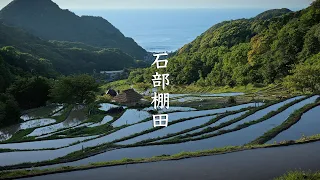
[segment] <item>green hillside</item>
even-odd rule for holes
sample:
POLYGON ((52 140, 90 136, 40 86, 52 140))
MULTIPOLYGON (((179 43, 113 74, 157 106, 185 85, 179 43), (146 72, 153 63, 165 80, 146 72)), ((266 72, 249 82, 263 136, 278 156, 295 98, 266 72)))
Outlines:
MULTIPOLYGON (((273 10, 267 11, 251 19, 242 19, 223 22, 215 25, 199 36, 192 42, 187 44, 177 51, 175 55, 170 60, 166 72, 170 73, 171 82, 174 84, 181 84, 185 85, 194 83, 200 86, 237 86, 250 84, 262 84, 266 85, 272 83, 285 81, 295 87, 300 84, 301 89, 320 90, 319 84, 314 86, 312 83, 320 82, 319 60, 320 44, 320 1, 316 0, 310 7, 297 12, 292 12, 287 9, 273 10), (308 77, 315 77, 307 83, 302 84, 306 80, 293 77, 304 73, 300 66, 308 68, 307 64, 316 70, 304 70, 304 72, 309 72, 308 77), (286 77, 293 74, 296 75, 286 77)), ((154 70, 147 69, 142 71, 133 72, 134 76, 129 77, 135 82, 139 82, 144 81, 149 83, 150 79, 150 75, 154 70)))
POLYGON ((36 36, 46 40, 54 40, 76 42, 80 42, 105 48, 118 48, 134 57, 137 59, 143 59, 147 52, 142 48, 131 38, 126 37, 116 28, 106 20, 100 17, 84 16, 80 17, 69 11, 60 9, 59 6, 50 0, 14 0, 0 11, 0 18, 7 25, 19 27, 36 36))
MULTIPOLYGON (((32 35, 20 29, 2 24, 0 24, 0 47, 11 46, 22 52, 29 57, 41 59, 43 63, 47 61, 47 65, 52 67, 55 71, 63 74, 80 73, 92 73, 95 68, 96 71, 105 70, 118 70, 131 67, 137 67, 142 66, 134 60, 133 57, 125 53, 118 49, 106 49, 95 47, 81 43, 50 41, 46 41, 32 35)), ((15 64, 21 67, 23 62, 20 62, 15 64)), ((30 69, 32 67, 25 67, 30 69)))

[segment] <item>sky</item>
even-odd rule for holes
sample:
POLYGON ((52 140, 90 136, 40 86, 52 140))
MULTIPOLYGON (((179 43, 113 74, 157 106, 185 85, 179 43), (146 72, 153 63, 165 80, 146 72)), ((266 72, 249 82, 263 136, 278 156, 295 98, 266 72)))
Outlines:
MULTIPOLYGON (((90 10, 95 9, 99 10, 106 9, 164 9, 168 8, 172 9, 181 8, 216 8, 220 9, 235 8, 251 8, 270 9, 279 8, 300 9, 304 8, 310 5, 313 0, 52 0, 56 3, 63 9, 78 10, 90 10)), ((1 9, 13 0, 0 0, 0 7, 1 9)))

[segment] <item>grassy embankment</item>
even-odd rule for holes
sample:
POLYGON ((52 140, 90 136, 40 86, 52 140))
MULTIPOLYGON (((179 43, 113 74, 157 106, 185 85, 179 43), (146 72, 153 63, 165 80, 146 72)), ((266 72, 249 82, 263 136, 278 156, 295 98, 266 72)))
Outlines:
MULTIPOLYGON (((178 136, 178 135, 186 133, 194 130, 200 128, 207 126, 218 121, 223 118, 249 109, 250 108, 245 108, 238 111, 233 111, 225 113, 214 118, 208 122, 202 125, 190 128, 180 132, 176 133, 169 134, 165 136, 157 138, 145 140, 132 145, 128 145, 125 147, 136 146, 143 146, 158 140, 165 139, 176 136, 178 137, 174 139, 166 140, 163 142, 159 142, 155 144, 160 144, 185 142, 188 138, 212 132, 237 122, 261 110, 273 105, 285 101, 283 100, 275 102, 266 104, 263 106, 252 109, 246 113, 237 118, 231 120, 227 122, 223 123, 216 127, 206 129, 202 131, 197 133, 189 134, 182 136, 178 136), (182 139, 186 139, 183 142, 182 139)), ((113 143, 123 141, 134 138, 138 136, 158 130, 160 128, 154 128, 156 129, 151 129, 141 132, 113 141, 113 143)), ((74 133, 84 132, 80 130, 82 129, 88 131, 105 130, 105 125, 100 127, 92 128, 80 128, 72 130, 68 133, 76 132, 74 133)), ((285 110, 285 107, 281 107, 279 110, 271 114, 269 114, 262 118, 263 119, 269 118, 276 114, 276 112, 281 113, 279 112, 285 110)), ((107 135, 128 126, 123 126, 110 131, 110 129, 106 129, 109 131, 104 132, 103 135, 107 135)), ((111 143, 107 143, 100 146, 100 148, 109 148, 111 143)), ((185 121, 191 118, 186 118, 175 122, 171 123, 171 125, 177 123, 185 121)), ((298 100, 286 105, 286 107, 290 106, 295 103, 302 101, 304 98, 299 100, 298 100)), ((59 148, 55 148, 41 149, 44 150, 52 150, 56 149, 65 148, 64 146, 59 148)), ((10 149, 1 149, 2 152, 15 151, 10 149)), ((217 134, 215 136, 223 134, 229 131, 221 131, 217 134)), ((203 136, 196 140, 207 138, 212 136, 206 135, 208 136, 203 136)), ((32 149, 28 150, 16 150, 19 151, 32 151, 32 149)), ((69 146, 80 143, 79 141, 75 143, 69 145, 69 146)), ((152 119, 147 118, 144 122, 151 120, 152 119)), ((87 149, 88 152, 92 149, 87 149)), ((240 129, 238 127, 234 129, 240 129)), ((198 117, 203 117, 202 115, 198 117)), ((193 139, 188 139, 191 140, 193 139)))
MULTIPOLYGON (((153 128, 143 131, 139 133, 136 133, 130 136, 125 137, 114 141, 112 142, 102 144, 98 146, 92 147, 88 147, 78 151, 73 152, 65 156, 61 157, 51 160, 33 163, 28 163, 28 162, 11 166, 1 167, 0 166, 0 170, 3 169, 27 168, 40 166, 49 165, 68 162, 74 161, 82 159, 101 153, 117 148, 125 147, 129 147, 130 146, 125 146, 115 145, 114 142, 123 141, 129 139, 148 133, 155 131, 161 128, 162 127, 157 127, 159 128, 153 128)), ((197 117, 194 117, 190 118, 186 118, 175 121, 170 124, 174 124, 189 120, 195 118, 199 118, 197 117)), ((108 133, 109 134, 123 128, 124 126, 123 127, 119 127, 114 130, 113 131, 108 133)), ((50 148, 50 150, 57 149, 61 149, 59 148, 50 148)), ((18 150, 21 151, 32 151, 30 150, 18 150)), ((208 116, 206 115, 204 116, 200 116, 198 117, 203 117, 208 116)), ((40 151, 42 150, 37 150, 40 151)))
POLYGON ((251 144, 263 144, 267 142, 275 137, 282 132, 288 129, 299 121, 304 113, 306 113, 310 110, 320 105, 320 99, 319 99, 314 103, 308 104, 303 107, 302 108, 297 110, 288 117, 286 121, 285 121, 280 125, 272 129, 264 134, 253 141, 252 140, 251 144))
MULTIPOLYGON (((19 131, 15 134, 14 139, 12 137, 10 140, 3 142, 3 144, 7 144, 11 143, 22 142, 43 141, 48 140, 61 139, 60 135, 64 135, 63 139, 64 138, 81 136, 88 135, 86 136, 97 135, 101 135, 97 137, 99 137, 115 132, 124 127, 117 128, 113 128, 110 124, 118 119, 124 112, 109 113, 102 111, 101 110, 100 114, 96 114, 88 117, 88 120, 82 123, 91 122, 100 122, 103 118, 107 114, 113 117, 114 119, 110 122, 106 124, 99 126, 90 128, 84 127, 76 128, 72 129, 72 127, 63 129, 57 131, 57 133, 51 136, 44 138, 40 139, 35 139, 35 137, 24 137, 28 134, 32 132, 35 128, 19 131)), ((20 151, 27 151, 50 150, 54 150, 63 148, 71 146, 80 143, 80 141, 62 147, 56 148, 34 149, 14 150, 16 149, 0 149, 1 153, 5 152, 20 151)), ((71 106, 71 105, 66 108, 62 114, 62 115, 56 117, 54 118, 58 121, 54 124, 64 121, 68 116, 73 106, 71 106)), ((92 139, 86 139, 88 140, 84 140, 84 141, 88 141, 92 139)), ((41 126, 44 127, 46 126, 41 126)))
MULTIPOLYGON (((111 124, 117 120, 124 112, 122 109, 119 113, 119 110, 109 112, 98 110, 97 106, 94 113, 87 118, 89 119, 82 123, 93 122, 100 122, 104 116, 109 115, 113 117, 113 120, 106 124, 99 126, 90 128, 86 127, 72 128, 61 129, 51 136, 40 140, 47 140, 60 139, 62 134, 64 138, 72 137, 76 137, 86 135, 86 136, 95 135, 100 135, 97 138, 113 133, 121 129, 140 123, 150 121, 153 119, 151 118, 147 118, 143 120, 133 124, 128 125, 124 125, 117 127, 112 127, 111 124)), ((11 149, 0 149, 0 152, 23 151, 29 151, 48 150, 52 150, 59 149, 67 147, 83 142, 88 141, 93 139, 87 139, 87 140, 75 142, 67 146, 56 148, 34 149, 19 150, 11 149)), ((119 141, 128 139, 147 133, 149 133, 159 129, 150 129, 152 130, 147 130, 124 138, 119 141)), ((173 122, 173 124, 181 122, 195 118, 204 117, 203 115, 198 117, 181 119, 178 121, 173 122)), ((23 141, 22 142, 36 141, 33 136, 23 141)), ((241 112, 250 108, 245 108, 241 110, 233 112, 227 112, 231 114, 241 112)), ((106 143, 107 147, 110 147, 110 143, 106 143)), ((234 104, 229 104, 225 106, 228 107, 234 104)), ((31 132, 33 131, 33 128, 31 132)), ((175 111, 178 112, 180 111, 175 111)), ((213 115, 215 114, 210 114, 213 115)))
POLYGON ((319 180, 320 178, 320 174, 319 170, 318 172, 306 171, 308 172, 304 171, 291 171, 287 173, 280 177, 275 178, 274 180, 319 180))
MULTIPOLYGON (((49 126, 50 125, 46 125, 44 126, 33 128, 22 130, 21 130, 17 132, 9 139, 0 143, 1 144, 16 143, 21 142, 23 142, 38 141, 34 138, 36 137, 27 137, 25 136, 33 132, 35 129, 47 126, 49 126)), ((68 106, 61 111, 63 111, 61 115, 59 116, 53 117, 49 115, 47 118, 52 118, 56 120, 56 121, 54 124, 56 124, 64 121, 68 116, 73 107, 74 106, 70 105, 68 106)), ((51 140, 51 137, 47 137, 49 138, 45 138, 42 140, 51 140)), ((41 118, 45 118, 47 117, 43 117, 41 118)), ((54 125, 53 124, 49 124, 52 125, 54 125)))
MULTIPOLYGON (((68 105, 63 109, 61 110, 62 112, 60 116, 52 117, 52 114, 46 114, 43 118, 51 118, 56 119, 55 123, 39 127, 27 129, 25 130, 21 130, 14 134, 13 137, 6 141, 1 142, 0 144, 16 143, 23 142, 41 141, 48 140, 61 139, 61 137, 65 138, 69 138, 82 136, 87 135, 85 136, 94 135, 102 135, 107 133, 114 128, 110 124, 118 119, 124 112, 123 109, 120 113, 119 111, 109 113, 104 111, 98 110, 98 112, 88 116, 88 119, 80 124, 91 122, 96 123, 100 122, 104 116, 109 115, 113 117, 113 120, 107 124, 91 128, 81 127, 77 128, 71 127, 60 129, 51 136, 39 139, 37 139, 34 137, 25 137, 29 134, 35 130, 35 129, 53 125, 62 122, 67 119, 74 105, 68 105)), ((9 150, 4 149, 0 149, 0 152, 6 152, 9 150)), ((84 111, 88 111, 89 107, 85 107, 84 111)), ((42 135, 47 135, 46 133, 42 135)), ((48 148, 51 150, 53 148, 48 148)), ((12 149, 8 151, 13 151, 12 149)), ((32 110, 35 111, 37 110, 32 110)), ((52 133, 47 133, 50 134, 52 133)))
MULTIPOLYGON (((242 117, 236 118, 227 122, 221 124, 215 127, 205 129, 202 131, 191 134, 187 134, 183 136, 172 139, 165 140, 161 142, 156 142, 151 144, 159 145, 157 144, 171 144, 185 142, 191 141, 200 140, 213 137, 232 132, 237 131, 250 126, 264 121, 269 119, 274 116, 282 112, 288 108, 289 107, 304 100, 308 98, 310 96, 303 98, 291 102, 279 108, 275 111, 272 111, 267 114, 259 119, 242 124, 232 129, 225 130, 221 130, 215 133, 209 133, 220 129, 226 126, 226 124, 231 124, 240 121, 242 117), (202 135, 202 136, 195 138, 192 137, 196 136, 200 136, 198 135, 202 135)), ((251 114, 249 111, 247 115, 251 114)), ((246 116, 246 113, 245 115, 242 116, 246 116)))
POLYGON ((171 155, 167 155, 157 156, 149 158, 145 158, 129 159, 127 158, 119 160, 105 162, 93 163, 88 165, 71 167, 70 166, 66 167, 62 167, 50 169, 38 169, 24 170, 20 170, 0 171, 0 179, 8 179, 28 177, 44 175, 56 173, 60 173, 73 171, 84 170, 101 167, 115 166, 119 165, 144 163, 162 161, 174 160, 178 160, 197 157, 223 154, 236 152, 253 149, 268 148, 272 148, 276 147, 287 146, 295 144, 301 144, 318 141, 320 140, 320 134, 312 136, 307 137, 291 142, 283 142, 279 144, 274 144, 268 145, 266 144, 262 145, 258 145, 232 146, 220 148, 217 148, 209 150, 193 152, 182 152, 177 154, 171 155))
MULTIPOLYGON (((45 161, 34 163, 25 163, 11 166, 3 167, 6 168, 12 169, 19 168, 24 168, 40 166, 62 163, 73 161, 86 158, 97 154, 102 153, 115 148, 122 148, 129 147, 144 146, 148 144, 138 144, 122 146, 112 144, 115 142, 122 141, 129 139, 148 133, 155 131, 158 128, 153 128, 133 135, 116 140, 112 142, 99 145, 100 146, 86 148, 83 150, 73 152, 63 157, 58 158, 53 160, 45 161)), ((258 123, 267 119, 271 117, 276 114, 280 113, 288 107, 309 97, 306 97, 292 102, 280 108, 274 113, 270 113, 262 118, 258 120, 249 123, 245 126, 241 125, 233 129, 224 131, 219 131, 218 133, 214 134, 205 135, 195 139, 185 139, 179 140, 181 139, 175 139, 168 141, 153 143, 156 144, 173 144, 175 143, 191 141, 203 139, 219 135, 226 133, 235 131, 246 127, 251 125, 252 124, 258 123)), ((187 119, 182 119, 174 123, 182 122, 194 118, 185 118, 187 119)))
POLYGON ((55 136, 57 137, 62 135, 66 137, 74 137, 87 135, 86 136, 98 135, 102 136, 107 134, 114 130, 114 129, 111 124, 121 117, 125 111, 121 108, 117 108, 117 110, 115 111, 103 111, 98 109, 98 107, 94 107, 95 110, 92 110, 87 120, 82 123, 98 123, 102 121, 104 117, 108 115, 112 117, 113 119, 109 122, 103 125, 94 127, 84 127, 74 128, 70 128, 66 131, 59 133, 58 132, 55 136))
POLYGON ((237 122, 261 110, 278 103, 282 102, 283 100, 282 101, 272 102, 270 102, 262 106, 251 109, 249 108, 245 108, 238 111, 230 112, 225 113, 220 115, 204 124, 187 129, 186 130, 175 133, 169 134, 165 136, 146 140, 139 142, 133 145, 142 145, 146 144, 151 143, 154 141, 158 141, 162 139, 165 139, 177 136, 175 139, 167 140, 164 141, 167 142, 173 141, 177 143, 180 142, 181 139, 194 136, 196 135, 200 135, 206 133, 212 132, 237 122), (210 127, 199 132, 185 135, 181 135, 192 131, 201 128, 208 126, 230 115, 233 115, 242 112, 247 111, 245 110, 249 110, 249 111, 238 117, 223 123, 215 127, 210 127))

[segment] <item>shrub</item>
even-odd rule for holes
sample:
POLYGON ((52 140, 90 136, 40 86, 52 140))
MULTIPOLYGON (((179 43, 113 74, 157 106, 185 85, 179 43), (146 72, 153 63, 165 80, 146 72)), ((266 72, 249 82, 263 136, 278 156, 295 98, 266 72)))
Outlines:
POLYGON ((227 103, 230 104, 236 104, 237 102, 236 103, 236 98, 232 96, 228 98, 227 103))

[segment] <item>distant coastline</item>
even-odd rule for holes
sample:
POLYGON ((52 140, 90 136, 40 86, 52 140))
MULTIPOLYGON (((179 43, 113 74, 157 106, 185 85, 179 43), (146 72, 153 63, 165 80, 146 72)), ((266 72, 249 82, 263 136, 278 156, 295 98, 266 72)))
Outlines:
POLYGON ((131 37, 141 46, 149 52, 167 52, 176 51, 184 45, 192 41, 212 26, 222 21, 243 18, 251 18, 266 10, 267 9, 164 9, 158 9, 154 10, 146 9, 141 10, 127 9, 111 9, 107 10, 70 10, 79 15, 91 15, 103 17, 116 27, 127 37, 131 37))

